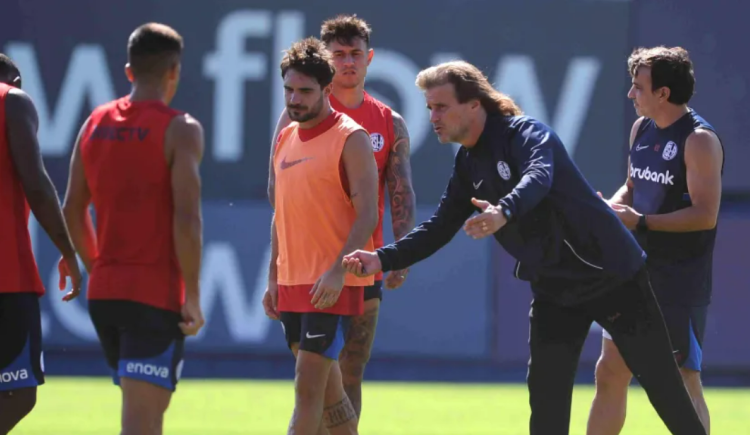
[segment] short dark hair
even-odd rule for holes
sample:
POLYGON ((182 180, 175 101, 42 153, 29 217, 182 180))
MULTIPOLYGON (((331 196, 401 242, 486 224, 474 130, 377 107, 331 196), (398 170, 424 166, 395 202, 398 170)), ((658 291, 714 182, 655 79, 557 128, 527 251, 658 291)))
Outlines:
POLYGON ((0 82, 2 82, 10 85, 10 82, 20 76, 20 71, 16 64, 6 55, 0 52, 0 82))
POLYGON ((638 69, 643 66, 651 69, 652 92, 662 87, 667 87, 670 91, 669 102, 676 105, 687 104, 693 96, 695 87, 695 79, 693 65, 687 50, 681 47, 670 47, 659 46, 650 48, 637 48, 633 51, 628 60, 628 69, 631 76, 636 77, 638 69))
POLYGON ((183 39, 178 32, 166 25, 157 23, 147 23, 140 26, 130 35, 128 43, 128 61, 135 76, 155 78, 164 74, 178 62, 183 49, 183 39))
POLYGON ((320 38, 327 46, 334 40, 344 45, 351 46, 355 38, 361 38, 369 49, 370 43, 371 28, 366 21, 355 15, 339 15, 333 18, 327 20, 322 24, 320 38))
POLYGON ((321 41, 313 37, 309 37, 300 41, 296 42, 285 52, 280 65, 282 78, 286 76, 287 71, 291 69, 295 70, 307 76, 314 78, 322 88, 328 86, 332 81, 335 74, 335 70, 330 53, 321 41))

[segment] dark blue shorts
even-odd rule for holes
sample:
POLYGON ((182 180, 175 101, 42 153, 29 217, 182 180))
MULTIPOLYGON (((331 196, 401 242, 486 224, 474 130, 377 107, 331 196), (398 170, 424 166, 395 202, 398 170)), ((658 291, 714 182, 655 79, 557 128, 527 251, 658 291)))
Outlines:
POLYGON ((379 299, 382 301, 383 294, 382 287, 382 281, 375 281, 372 286, 368 286, 364 288, 364 300, 366 301, 372 299, 379 299))
MULTIPOLYGON (((675 358, 679 366, 696 371, 701 371, 703 353, 702 348, 708 310, 708 306, 700 306, 696 307, 676 305, 664 305, 660 306, 670 337, 675 358)), ((611 336, 604 330, 603 337, 611 340, 611 336)))
POLYGON ((38 386, 44 384, 44 367, 42 345, 42 331, 39 301, 39 295, 32 293, 1 293, 0 298, 0 391, 7 391, 38 386))
POLYGON ((178 325, 181 320, 181 315, 175 312, 161 309, 130 301, 114 300, 89 300, 89 312, 100 341, 108 366, 112 369, 114 384, 119 385, 121 376, 150 383, 174 392, 181 375, 184 361, 184 335, 178 325))
POLYGON ((280 319, 287 343, 290 349, 294 343, 299 343, 299 349, 318 354, 333 360, 338 360, 340 353, 344 346, 346 334, 349 327, 350 317, 334 314, 316 312, 312 313, 280 312, 280 319))

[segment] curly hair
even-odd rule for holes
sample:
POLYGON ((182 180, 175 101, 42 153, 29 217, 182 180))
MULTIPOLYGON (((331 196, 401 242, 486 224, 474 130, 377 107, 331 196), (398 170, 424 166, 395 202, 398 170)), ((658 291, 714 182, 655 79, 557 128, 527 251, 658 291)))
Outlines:
POLYGON ((291 69, 299 72, 307 76, 314 78, 322 88, 328 86, 332 81, 335 74, 335 70, 330 53, 326 49, 324 44, 316 38, 309 37, 300 41, 296 42, 285 52, 280 65, 282 78, 291 69))

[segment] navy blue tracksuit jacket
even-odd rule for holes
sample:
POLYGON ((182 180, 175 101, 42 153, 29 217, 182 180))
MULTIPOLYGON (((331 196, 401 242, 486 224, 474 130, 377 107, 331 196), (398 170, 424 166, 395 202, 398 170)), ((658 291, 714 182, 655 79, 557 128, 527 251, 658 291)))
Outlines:
POLYGON ((645 254, 631 233, 588 183, 570 157, 556 133, 548 126, 528 116, 507 117, 499 115, 488 115, 484 130, 473 148, 462 147, 456 155, 453 173, 436 212, 428 221, 422 223, 402 239, 377 251, 384 271, 403 269, 427 258, 449 242, 473 213, 479 211, 471 202, 472 197, 508 208, 514 217, 493 236, 516 261, 515 277, 530 282, 536 298, 545 298, 564 305, 574 305, 590 299, 633 277, 645 262, 645 254))

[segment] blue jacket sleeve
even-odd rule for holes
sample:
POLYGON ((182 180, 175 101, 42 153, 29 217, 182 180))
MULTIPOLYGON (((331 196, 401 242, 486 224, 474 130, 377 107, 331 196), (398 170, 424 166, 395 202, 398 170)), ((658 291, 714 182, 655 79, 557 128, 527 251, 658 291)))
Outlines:
POLYGON ((381 248, 377 250, 382 266, 383 272, 404 269, 430 256, 436 252, 450 241, 476 209, 471 202, 471 192, 466 189, 458 155, 452 175, 436 211, 432 217, 419 225, 399 241, 381 248))
POLYGON ((498 202, 501 206, 510 210, 514 217, 520 217, 532 210, 548 193, 551 187, 554 173, 554 147, 556 143, 562 145, 558 137, 545 125, 533 120, 524 120, 512 129, 517 130, 511 139, 510 148, 513 166, 519 170, 521 178, 519 182, 511 192, 498 202))

